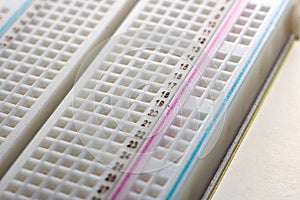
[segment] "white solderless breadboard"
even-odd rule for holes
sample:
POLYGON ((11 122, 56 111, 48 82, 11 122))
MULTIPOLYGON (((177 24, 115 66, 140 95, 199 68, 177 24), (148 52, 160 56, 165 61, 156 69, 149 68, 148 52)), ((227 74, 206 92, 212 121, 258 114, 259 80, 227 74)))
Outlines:
MULTIPOLYGON (((0 39, 0 146, 0 151, 5 153, 1 154, 0 159, 1 164, 10 162, 15 159, 22 148, 33 136, 73 85, 80 62, 85 59, 85 56, 93 46, 110 36, 130 9, 134 3, 132 0, 119 2, 108 0, 36 0, 30 6, 10 27, 0 39)), ((5 169, 5 164, 0 166, 0 175, 5 169)))
POLYGON ((206 162, 202 158, 206 156, 214 142, 218 137, 226 112, 248 74, 281 15, 285 14, 289 1, 280 1, 273 3, 266 1, 248 1, 238 0, 216 1, 210 0, 198 1, 164 0, 139 1, 124 22, 92 63, 60 105, 5 176, 0 183, 0 199, 7 199, 136 199, 147 199, 196 198, 189 195, 185 186, 194 180, 192 167, 198 162, 206 162))

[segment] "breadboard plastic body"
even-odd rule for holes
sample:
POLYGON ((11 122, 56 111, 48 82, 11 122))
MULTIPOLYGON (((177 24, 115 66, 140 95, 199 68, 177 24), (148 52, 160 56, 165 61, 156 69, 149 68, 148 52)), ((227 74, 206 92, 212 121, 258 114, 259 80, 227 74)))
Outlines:
POLYGON ((240 122, 255 95, 276 58, 289 33, 286 28, 289 6, 289 1, 279 1, 275 3, 267 1, 237 1, 229 3, 210 1, 154 1, 139 2, 110 41, 92 63, 60 105, 2 180, 0 184, 0 193, 2 199, 19 198, 41 198, 98 199, 106 198, 119 199, 186 199, 197 198, 207 184, 215 166, 221 158, 222 154, 239 123, 233 125, 235 120, 240 122), (190 82, 191 90, 186 89, 181 97, 177 94, 184 89, 185 81, 179 77, 191 77, 192 68, 187 72, 179 71, 198 64, 203 57, 212 57, 209 61, 204 60, 199 71, 200 77, 190 82), (158 139, 154 139, 145 155, 146 159, 138 159, 140 149, 145 149, 145 141, 149 141, 152 137, 143 137, 154 132, 160 122, 166 123, 153 137, 158 139), (171 120, 162 121, 162 117, 167 115, 168 105, 174 105, 171 97, 167 105, 165 103, 172 94, 173 99, 178 98, 182 103, 176 113, 168 116, 171 120), (203 146, 210 137, 221 133, 220 139, 210 152, 205 153, 203 146), (267 55, 273 44, 276 50, 264 61, 261 55, 267 55), (159 113, 160 118, 144 118, 148 116, 153 117, 154 113, 159 113), (206 35, 203 41, 203 32, 209 28, 210 34, 206 35), (223 17, 214 20, 216 13, 223 17), (155 105, 161 107, 151 112, 155 105), (164 90, 171 85, 173 90, 164 90), (213 42, 216 48, 209 48, 213 42), (218 36, 220 31, 226 34, 218 36), (175 82, 172 77, 180 80, 175 82), (162 102, 161 95, 166 99, 162 102), (138 163, 135 169, 133 163, 138 163), (196 52, 198 48, 203 51, 196 52), (194 54, 195 60, 191 59, 194 54))

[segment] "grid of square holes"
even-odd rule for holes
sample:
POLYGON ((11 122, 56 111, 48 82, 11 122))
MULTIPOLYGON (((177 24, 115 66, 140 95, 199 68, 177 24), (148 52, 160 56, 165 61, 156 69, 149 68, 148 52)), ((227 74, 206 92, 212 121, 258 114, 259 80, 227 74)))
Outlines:
POLYGON ((233 43, 238 43, 242 45, 248 46, 257 32, 266 16, 267 15, 270 8, 266 6, 262 6, 260 7, 253 4, 248 4, 247 8, 243 11, 242 15, 239 18, 236 24, 233 28, 231 32, 227 37, 226 40, 233 43), (241 38, 239 37, 242 33, 243 37, 241 38))
MULTIPOLYGON (((75 124, 84 125, 80 129, 84 130, 85 135, 100 136, 99 141, 89 144, 98 150, 102 148, 102 143, 106 143, 106 138, 111 136, 108 130, 106 135, 101 137, 102 133, 98 130, 98 126, 102 124, 101 116, 109 116, 112 110, 110 105, 113 101, 114 105, 118 103, 122 104, 122 86, 128 87, 132 82, 131 76, 124 78, 117 81, 124 83, 119 86, 114 86, 117 78, 123 73, 134 74, 135 69, 130 70, 124 69, 126 61, 126 55, 124 60, 109 68, 109 73, 104 76, 100 68, 82 90, 71 106, 66 110, 61 118, 40 145, 40 147, 35 151, 30 159, 16 177, 15 181, 9 187, 10 192, 6 193, 9 197, 14 197, 12 193, 29 197, 42 197, 49 194, 54 190, 58 192, 58 197, 70 197, 70 194, 79 198, 85 198, 90 191, 89 189, 94 186, 95 180, 80 179, 79 175, 82 175, 81 171, 87 172, 101 176, 104 170, 100 165, 96 165, 90 155, 86 154, 75 135, 79 131, 75 124), (64 179, 72 182, 81 183, 85 186, 92 186, 84 188, 79 192, 74 191, 72 187, 76 187, 76 183, 68 187, 57 179, 64 179), (83 110, 94 113, 100 113, 100 118, 93 116, 86 117, 86 113, 83 110), (41 186, 45 186, 45 192, 36 193, 33 189, 41 186), (28 190, 17 189, 25 182, 33 184, 27 184, 28 190), (57 177, 47 181, 42 177, 46 177, 55 173, 57 177), (100 77, 105 77, 106 82, 101 85, 98 81, 100 77), (105 95, 107 91, 111 91, 114 95, 105 99, 105 95), (85 161, 79 163, 75 157, 79 157, 85 161), (99 107, 99 102, 105 102, 103 107, 99 107), (59 169, 58 165, 66 166, 66 168, 59 169), (85 126, 87 121, 90 126, 85 126), (43 163, 38 161, 43 159, 43 163), (34 171, 34 175, 29 172, 34 171)), ((193 140, 194 132, 201 127, 207 116, 207 113, 199 113, 193 115, 191 110, 185 109, 183 114, 178 116, 171 128, 175 129, 168 132, 162 143, 166 144, 170 144, 170 138, 177 138, 179 128, 186 127, 191 130, 179 138, 189 142, 193 140), (194 126, 188 119, 194 118, 199 115, 199 122, 195 122, 194 126)), ((159 186, 163 186, 167 183, 167 178, 163 176, 149 176, 149 174, 142 174, 138 181, 154 184, 156 185, 149 187, 148 194, 152 197, 157 197, 159 194, 158 190, 159 186)), ((178 151, 183 152, 187 145, 186 141, 181 144, 179 140, 172 143, 178 145, 178 151)), ((143 110, 143 105, 136 110, 133 109, 140 105, 134 105, 135 102, 127 102, 128 106, 134 110, 134 113, 143 110)), ((123 119, 124 115, 115 113, 116 119, 123 119)), ((156 158, 162 158, 166 155, 157 155, 156 158)), ((146 73, 145 77, 152 77, 152 74, 148 75, 146 73)), ((147 95, 149 91, 147 91, 140 96, 147 95)), ((160 148, 165 148, 167 145, 160 145, 160 148)), ((115 125, 107 125, 108 129, 115 125)), ((116 59, 111 55, 111 61, 116 59)), ((109 65, 109 61, 105 64, 109 65)), ((137 90, 139 86, 135 86, 137 90)), ((116 138, 122 137, 118 135, 116 138)), ((136 190, 141 191, 141 189, 136 190)))
MULTIPOLYGON (((41 142, 30 158, 17 174, 6 190, 4 195, 8 198, 19 197, 35 197, 40 198, 48 194, 51 190, 56 192, 57 198, 66 195, 81 199, 91 192, 97 181, 88 181, 86 176, 81 176, 76 180, 81 189, 74 186, 74 190, 65 185, 65 181, 69 181, 80 168, 81 164, 87 166, 97 172, 98 180, 103 172, 103 165, 94 163, 94 158, 84 150, 83 145, 89 148, 91 153, 97 154, 101 153, 101 159, 106 165, 110 163, 119 145, 124 141, 134 124, 149 105, 154 96, 164 83, 185 50, 200 28, 206 21, 207 17, 216 4, 214 1, 163 1, 151 0, 147 5, 136 20, 132 22, 131 29, 160 25, 158 29, 150 29, 146 28, 136 32, 129 31, 122 35, 117 44, 107 57, 105 61, 86 83, 60 118, 56 121, 55 125, 41 142), (69 169, 65 168, 57 169, 60 164, 68 161, 69 169), (33 190, 37 187, 42 187, 46 190, 33 190), (73 159, 72 155, 77 156, 77 160, 73 159), (181 37, 182 32, 187 35, 181 37), (160 18, 166 19, 158 22, 160 18), (134 50, 141 47, 140 51, 134 50), (80 138, 76 137, 80 132, 80 138), (172 54, 169 49, 173 49, 172 54)), ((62 21, 67 23, 74 18, 64 17, 60 20, 50 12, 48 18, 54 21, 62 21)), ((187 146, 187 142, 178 144, 178 153, 183 151, 182 145, 187 146)), ((57 32, 51 32, 48 37, 55 38, 57 32)), ((44 35, 43 30, 36 30, 40 36, 44 35)), ((186 112, 182 117, 186 119, 190 116, 186 112)), ((35 39, 31 39, 28 43, 37 43, 35 39)), ((53 43, 43 43, 46 48, 53 43)), ((185 135, 186 141, 190 140, 191 136, 185 135)), ((55 71, 61 70, 53 67, 48 68, 55 71)), ((35 19, 32 24, 40 24, 35 19)), ((63 40, 70 40, 66 35, 63 40)), ((46 13, 43 13, 40 17, 45 17, 46 13)), ((51 26, 46 22, 43 26, 51 26)), ((30 34, 30 28, 25 33, 30 34)), ((173 160, 178 154, 169 159, 173 160)), ((191 130, 195 129, 189 124, 191 130)), ((159 182, 164 182, 162 177, 159 182)), ((59 6, 59 10, 65 8, 59 6)), ((20 40, 25 38, 20 36, 20 40)), ((56 45, 51 48, 56 49, 56 45)), ((57 50, 61 50, 59 45, 57 50)), ((37 50, 41 56, 41 51, 37 50)))
MULTIPOLYGON (((235 55, 234 50, 239 45, 249 45, 254 38, 256 33, 266 16, 270 8, 271 7, 261 6, 249 3, 228 35, 234 35, 235 39, 234 41, 226 39, 223 44, 231 47, 225 52, 217 51, 211 63, 204 73, 202 78, 198 82, 191 95, 191 97, 197 99, 197 102, 209 101, 215 103, 223 99, 220 97, 226 88, 230 87, 231 78, 237 73, 237 68, 242 59, 248 59, 240 55, 235 55), (241 20, 245 20, 247 22, 241 26, 241 20), (248 40, 247 44, 243 42, 244 37, 248 40), (239 32, 237 34, 237 27, 239 28, 239 32), (248 34, 250 30, 252 34, 248 34), (256 27, 254 30, 254 23, 256 27)), ((160 162, 167 166, 167 164, 180 165, 183 158, 188 145, 194 141, 197 136, 198 138, 204 123, 209 123, 210 114, 208 111, 199 109, 190 109, 189 106, 184 105, 180 112, 175 119, 163 137, 159 145, 155 150, 149 162, 160 162)), ((149 173, 140 174, 128 193, 126 199, 155 199, 160 198, 161 191, 165 191, 168 186, 168 177, 159 170, 149 173)))
MULTIPOLYGON (((138 18, 133 21, 129 29, 126 33, 122 34, 105 60, 74 99, 71 107, 77 110, 68 123, 76 123, 76 129, 83 137, 88 134, 87 140, 84 142, 87 147, 97 146, 97 150, 101 149, 103 153, 112 149, 117 149, 118 145, 116 143, 122 144, 129 135, 133 136, 133 127, 145 113, 146 108, 149 107, 157 92, 161 88, 165 86, 169 75, 190 43, 190 39, 185 36, 192 31, 191 27, 181 27, 174 23, 186 18, 186 15, 182 16, 174 15, 169 16, 168 14, 166 18, 175 22, 168 24, 161 24, 157 21, 154 22, 160 27, 150 28, 146 28, 153 25, 153 14, 158 10, 162 14, 170 13, 172 9, 187 9, 186 14, 194 17, 193 12, 199 11, 199 16, 208 15, 216 4, 206 0, 204 7, 202 2, 198 2, 167 1, 163 2, 157 1, 150 1, 142 10, 138 18), (102 138, 95 127, 93 131, 91 127, 96 124, 104 128, 106 132, 103 136, 106 142, 98 142, 102 145, 96 145, 93 137, 102 138), (136 21, 140 20, 144 21, 138 27, 136 21), (86 110, 83 115, 81 110, 86 110), (92 130, 87 133, 87 129, 92 130), (138 29, 138 31, 132 31, 138 29)), ((105 156, 103 162, 108 165, 112 162, 114 155, 110 153, 110 157, 105 156)), ((207 16, 202 20, 196 17, 188 20, 196 20, 194 23, 201 26, 207 18, 207 16)), ((190 25, 191 21, 184 21, 190 25)), ((155 20, 160 19, 155 16, 155 20)), ((61 123, 59 119, 57 123, 61 123)), ((178 148, 182 151, 182 147, 178 148)))
MULTIPOLYGON (((113 159, 114 155, 106 156, 102 158, 104 153, 105 154, 112 149, 117 149, 115 142, 122 143, 125 139, 126 135, 134 135, 131 132, 134 125, 140 118, 153 99, 158 90, 165 85, 165 82, 173 67, 181 58, 177 55, 182 55, 190 41, 182 37, 178 30, 167 29, 159 27, 155 29, 146 28, 137 32, 129 31, 122 35, 117 44, 107 58, 106 62, 95 72, 93 77, 88 81, 85 87, 74 100, 73 104, 78 110, 70 123, 77 122, 77 130, 84 135, 88 134, 94 136, 87 138, 86 146, 89 147, 97 146, 97 151, 101 147, 101 161, 108 165, 113 159), (96 145, 92 138, 96 137, 98 141, 101 136, 94 127, 94 130, 88 126, 94 126, 95 122, 106 129, 112 129, 113 131, 102 133, 106 142, 100 142, 96 145), (82 109, 87 111, 83 117, 78 114, 82 109), (169 49, 173 49, 175 56, 170 54, 169 49), (136 89, 141 90, 136 96, 134 93, 136 89), (145 48, 136 52, 134 48, 145 48), (87 128, 93 131, 87 133, 87 128), (108 67, 110 61, 114 63, 108 67), (147 84, 145 80, 152 84, 147 84), (155 47, 152 51, 151 47, 155 47), (145 93, 148 94, 145 98, 145 93)), ((184 151, 182 141, 178 146, 178 151, 184 151)), ((174 159, 179 156, 177 154, 170 157, 170 159, 174 159)), ((143 26, 148 27, 147 21, 144 21, 143 26)), ((134 24, 133 28, 141 28, 134 24)), ((168 25, 173 28, 172 24, 168 25)), ((190 127, 195 125, 189 124, 190 127)))
POLYGON ((211 14, 213 10, 216 5, 216 1, 210 0, 203 1, 193 0, 186 1, 182 0, 175 0, 177 1, 169 0, 162 1, 156 0, 151 0, 140 12, 136 19, 132 21, 131 28, 140 28, 160 26, 161 27, 168 28, 173 27, 171 28, 175 30, 181 32, 185 32, 189 39, 194 39, 195 36, 199 34, 200 29, 207 19, 207 16, 211 14))
POLYGON ((222 92, 226 86, 228 87, 231 78, 236 72, 237 67, 242 59, 242 55, 239 55, 233 52, 234 49, 240 47, 244 48, 250 45, 255 36, 258 31, 260 26, 263 22, 270 8, 265 6, 260 6, 253 4, 249 3, 238 19, 236 23, 228 34, 229 36, 225 39, 224 44, 231 47, 230 53, 227 48, 226 53, 219 50, 215 55, 209 67, 205 71, 201 80, 197 84, 192 95, 197 98, 205 98, 205 99, 213 102, 217 101, 222 92), (236 38, 234 40, 230 40, 230 36, 234 36, 236 38), (241 26, 241 20, 244 20, 246 23, 241 26), (253 24, 258 24, 256 29, 253 28, 253 24))
MULTIPOLYGON (((126 50, 128 45, 121 43, 114 48, 122 51, 121 47, 125 48, 125 54, 120 57, 116 57, 120 55, 113 52, 109 54, 108 59, 95 71, 90 79, 85 84, 85 85, 73 99, 71 104, 65 112, 57 121, 53 129, 59 130, 61 134, 71 129, 75 133, 79 133, 81 141, 93 156, 107 167, 115 164, 114 160, 117 151, 120 151, 121 145, 125 143, 125 139, 134 135, 132 132, 138 121, 142 117, 156 95, 159 89, 165 85, 169 75, 172 71, 175 65, 180 59, 177 54, 171 54, 167 51, 159 50, 156 48, 147 48, 136 50, 126 50)), ((151 41, 151 45, 157 47, 162 42, 158 42, 151 41)), ((162 34, 156 30, 151 35, 158 36, 162 34)), ((177 51, 183 51, 181 46, 177 51)), ((124 36, 120 38, 124 43, 124 36)), ((47 134, 45 141, 49 136, 47 134)))
MULTIPOLYGON (((5 48, 0 49, 0 133, 0 145, 6 138, 40 96, 53 81, 58 74, 75 53, 83 44, 86 39, 101 22, 102 17, 113 7, 114 1, 108 0, 76 0, 72 1, 64 0, 48 0, 39 11, 5 48)), ((11 34, 8 31, 7 35, 11 34)))

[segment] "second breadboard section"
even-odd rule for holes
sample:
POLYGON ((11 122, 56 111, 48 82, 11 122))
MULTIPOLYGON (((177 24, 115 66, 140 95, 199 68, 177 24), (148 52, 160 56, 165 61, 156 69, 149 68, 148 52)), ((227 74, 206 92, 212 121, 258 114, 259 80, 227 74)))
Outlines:
POLYGON ((139 1, 115 34, 76 83, 71 91, 1 181, 0 186, 1 199, 89 199, 93 200, 114 199, 186 199, 197 198, 204 189, 213 171, 212 166, 216 166, 229 139, 239 124, 247 107, 251 102, 289 34, 287 24, 289 1, 281 1, 275 2, 254 0, 250 1, 238 0, 215 1, 152 0, 139 1), (270 45, 269 40, 277 50, 264 61, 258 55, 265 55, 270 45), (218 137, 223 137, 225 147, 214 147, 218 137), (255 80, 256 71, 260 71, 261 79, 255 80), (208 159, 213 148, 214 160, 208 159), (235 111, 230 110, 233 103, 235 111), (226 134, 219 135, 224 129, 226 134), (272 31, 277 25, 278 31, 272 31), (227 126, 226 121, 233 123, 227 126), (245 98, 244 93, 250 94, 245 98))
POLYGON ((92 48, 100 42, 108 38, 118 26, 124 17, 134 4, 133 0, 119 2, 108 0, 35 0, 26 10, 10 27, 0 39, 0 150, 1 154, 0 159, 0 177, 34 135, 48 117, 74 84, 76 74, 80 64, 92 48))

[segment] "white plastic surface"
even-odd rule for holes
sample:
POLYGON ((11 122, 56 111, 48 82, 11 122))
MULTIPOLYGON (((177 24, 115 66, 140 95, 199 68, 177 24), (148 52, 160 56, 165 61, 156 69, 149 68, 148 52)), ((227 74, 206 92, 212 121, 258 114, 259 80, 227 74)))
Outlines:
POLYGON ((36 0, 24 13, 5 33, 0 39, 0 151, 0 176, 30 140, 66 94, 70 90, 74 83, 78 68, 85 57, 93 47, 103 40, 110 36, 115 29, 134 3, 132 0, 119 2, 108 0, 36 0))
MULTIPOLYGON (((217 42, 221 47, 216 46, 210 55, 214 57, 212 62, 208 62, 203 65, 203 75, 193 88, 192 94, 177 114, 171 126, 162 127, 167 130, 154 147, 154 153, 150 152, 148 164, 142 165, 142 170, 151 172, 131 176, 123 187, 120 182, 128 170, 128 160, 137 155, 133 154, 142 146, 145 134, 137 129, 140 124, 148 125, 151 118, 144 118, 146 114, 154 115, 151 111, 153 104, 165 105, 159 112, 163 114, 167 107, 159 97, 166 96, 165 85, 171 82, 172 77, 178 77, 183 62, 190 58, 196 42, 200 42, 200 49, 205 49, 216 36, 212 35, 207 36, 207 41, 201 45, 202 38, 201 31, 206 29, 216 15, 217 10, 224 10, 220 2, 209 1, 154 1, 139 2, 117 33, 99 55, 56 111, 42 128, 32 142, 6 175, 0 184, 0 191, 4 199, 15 198, 44 198, 49 196, 53 198, 92 199, 101 199, 109 196, 113 198, 122 196, 128 199, 194 198, 188 192, 190 184, 196 178, 190 169, 183 177, 179 176, 195 148, 214 119, 226 96, 225 107, 229 106, 259 53, 272 31, 269 21, 276 20, 276 14, 281 14, 280 8, 286 8, 282 5, 251 1, 244 10, 237 9, 238 14, 231 18, 227 15, 230 22, 223 32, 225 39, 221 37, 217 42), (179 189, 172 189, 179 180, 179 189), (161 26, 152 28, 156 23, 161 26), (231 91, 232 85, 238 86, 231 91), (243 68, 248 62, 249 68, 243 68), (189 38, 196 39, 193 43, 189 38), (202 13, 198 17, 195 13, 202 13)), ((196 152, 191 165, 198 162, 201 156, 196 152)), ((216 20, 217 27, 223 26, 220 20, 216 20)), ((218 126, 213 123, 212 134, 218 126)), ((144 131, 151 134, 151 126, 144 131)), ((178 88, 174 93, 168 95, 177 95, 178 88)), ((160 119, 155 120, 150 122, 158 123, 160 119)), ((177 81, 177 85, 186 83, 177 81)), ((216 32, 213 27, 211 33, 216 32)))

